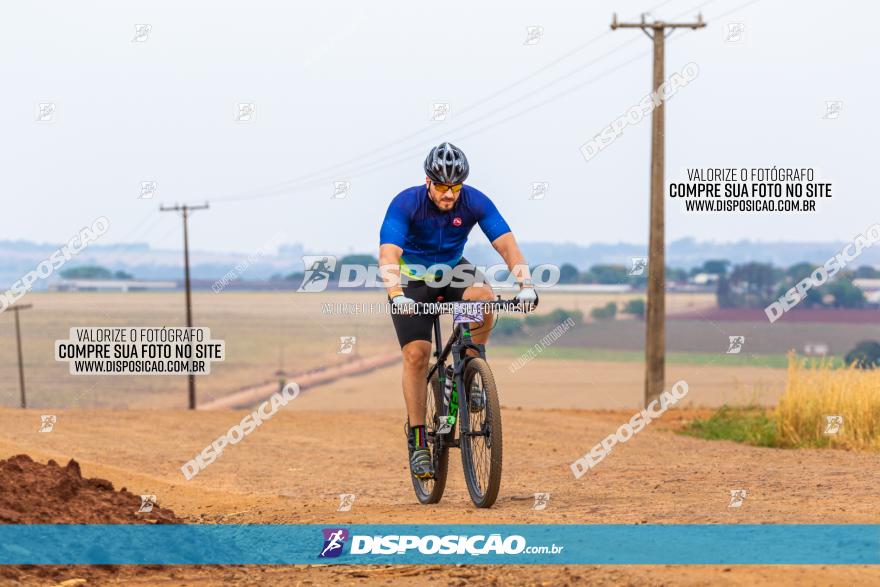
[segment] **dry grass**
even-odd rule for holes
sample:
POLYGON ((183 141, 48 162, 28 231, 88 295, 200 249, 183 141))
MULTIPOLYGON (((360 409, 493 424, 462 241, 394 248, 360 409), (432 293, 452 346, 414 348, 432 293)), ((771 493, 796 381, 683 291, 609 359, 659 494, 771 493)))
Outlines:
POLYGON ((790 447, 830 447, 869 450, 880 450, 880 370, 862 370, 852 367, 835 369, 829 361, 808 361, 796 358, 793 354, 789 356, 788 377, 785 391, 779 402, 775 412, 779 445, 790 447), (838 433, 827 435, 828 416, 842 416, 843 420, 838 433))

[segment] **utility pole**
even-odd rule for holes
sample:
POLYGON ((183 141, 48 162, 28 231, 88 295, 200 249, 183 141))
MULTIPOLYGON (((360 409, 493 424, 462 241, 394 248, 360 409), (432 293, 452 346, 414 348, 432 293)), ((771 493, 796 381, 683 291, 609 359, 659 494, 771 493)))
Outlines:
MULTIPOLYGON (((192 329, 191 289, 189 260, 188 237, 188 216, 190 211, 209 209, 207 201, 204 205, 196 206, 188 206, 188 205, 168 207, 160 206, 160 211, 182 211, 184 244, 185 293, 186 305, 186 324, 189 329, 192 329)), ((188 393, 189 409, 194 410, 196 406, 195 381, 195 376, 191 371, 188 375, 188 393)))
POLYGON ((31 308, 32 304, 11 305, 8 309, 14 312, 15 328, 17 347, 18 366, 20 390, 20 405, 23 410, 27 407, 23 363, 23 357, 21 341, 21 335, 19 315, 19 311, 31 308))
MULTIPOLYGON (((660 395, 664 388, 665 370, 665 266, 664 159, 665 117, 663 100, 656 105, 652 113, 652 132, 650 210, 649 254, 647 270, 648 289, 646 315, 645 380, 645 407, 660 395)), ((653 75, 652 92, 659 96, 660 87, 664 82, 664 43, 668 28, 670 32, 677 28, 699 29, 705 26, 701 15, 692 23, 671 23, 660 21, 646 22, 644 13, 639 23, 619 23, 614 13, 611 28, 640 28, 653 42, 653 75)))

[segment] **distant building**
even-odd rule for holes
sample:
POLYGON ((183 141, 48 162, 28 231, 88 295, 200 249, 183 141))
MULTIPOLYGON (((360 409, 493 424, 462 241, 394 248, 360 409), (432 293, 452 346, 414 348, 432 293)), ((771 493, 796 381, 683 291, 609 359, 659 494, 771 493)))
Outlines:
POLYGON ((69 279, 63 278, 48 285, 49 291, 118 291, 122 292, 137 291, 165 291, 177 289, 177 283, 173 281, 139 280, 127 279, 69 279))
POLYGON ((710 273, 698 273, 689 278, 689 283, 697 285, 707 285, 717 283, 719 276, 718 274, 710 273))
POLYGON ((872 278, 855 278, 852 282, 854 286, 862 290, 866 300, 869 304, 876 305, 880 305, 880 279, 872 278))
POLYGON ((687 293, 714 293, 717 287, 712 283, 695 283, 692 279, 687 281, 666 281, 666 292, 687 293))
POLYGON ((874 278, 857 278, 852 281, 853 285, 865 291, 880 291, 880 279, 874 278))
POLYGON ((817 343, 805 343, 803 349, 805 355, 810 356, 826 356, 830 354, 830 346, 826 343, 817 343))

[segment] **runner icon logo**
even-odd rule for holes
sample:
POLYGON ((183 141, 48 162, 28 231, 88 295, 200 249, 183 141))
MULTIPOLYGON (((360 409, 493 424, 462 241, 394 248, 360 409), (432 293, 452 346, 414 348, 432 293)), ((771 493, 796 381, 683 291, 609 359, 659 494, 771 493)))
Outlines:
POLYGON ((156 495, 141 495, 141 503, 137 513, 148 513, 152 512, 153 508, 157 501, 156 495))
POLYGON ((356 498, 355 494, 339 494, 340 503, 337 511, 344 512, 351 511, 354 502, 356 498))
POLYGON ((741 508, 746 498, 748 493, 748 489, 735 489, 730 491, 730 500, 728 508, 741 508))
POLYGON ((549 182, 532 182, 532 189, 529 198, 531 200, 544 200, 549 190, 549 182))
POLYGON ((331 199, 345 199, 349 195, 351 188, 351 181, 345 180, 341 180, 339 181, 334 181, 334 190, 331 199))
POLYGON ((825 435, 831 435, 838 434, 842 426, 844 421, 843 416, 839 415, 826 415, 826 426, 824 432, 825 435))
POLYGON ((542 26, 537 25, 535 26, 527 26, 527 37, 523 45, 535 45, 539 43, 543 36, 544 30, 542 26))
POLYGON ((726 354, 739 354, 744 346, 745 336, 729 336, 729 347, 726 354))
POLYGON ((53 429, 57 421, 57 415, 40 415, 41 421, 39 432, 51 432, 53 429))
POLYGON ((297 292, 317 292, 324 291, 327 287, 331 275, 335 271, 337 260, 335 256, 303 256, 303 262, 305 270, 302 283, 297 292))
POLYGON ((340 528, 326 528, 321 530, 324 538, 322 552, 319 554, 319 558, 335 558, 342 554, 344 545, 349 536, 349 530, 340 528))
POLYGON ((532 509, 538 511, 546 509, 550 499, 550 493, 534 493, 534 498, 535 500, 532 509))
POLYGON ((744 23, 738 22, 732 22, 728 24, 728 28, 727 35, 725 39, 726 42, 731 43, 739 42, 743 39, 745 26, 744 23))
POLYGON ((647 257, 631 257, 631 267, 629 273, 630 276, 639 276, 643 275, 647 266, 648 261, 647 257))
POLYGON ((336 354, 351 354, 354 349, 356 342, 356 336, 340 336, 339 348, 336 354))
POLYGON ((450 113, 450 104, 445 102, 436 102, 431 105, 429 120, 432 121, 445 121, 450 113))
POLYGON ((842 109, 842 105, 844 103, 840 100, 826 100, 826 111, 824 115, 823 114, 823 119, 839 119, 842 109))

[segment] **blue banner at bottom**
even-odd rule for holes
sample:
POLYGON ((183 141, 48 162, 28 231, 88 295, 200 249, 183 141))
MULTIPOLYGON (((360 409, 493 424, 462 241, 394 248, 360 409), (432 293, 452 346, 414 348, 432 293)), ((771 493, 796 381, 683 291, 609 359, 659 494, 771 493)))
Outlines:
POLYGON ((339 526, 305 525, 0 525, 0 564, 233 564, 276 565, 307 564, 630 564, 804 564, 809 565, 880 564, 880 525, 359 525, 339 526))

